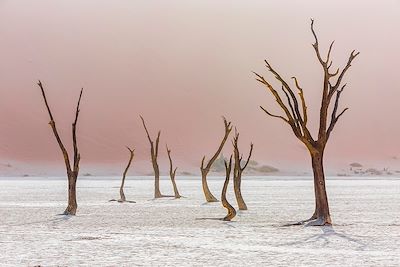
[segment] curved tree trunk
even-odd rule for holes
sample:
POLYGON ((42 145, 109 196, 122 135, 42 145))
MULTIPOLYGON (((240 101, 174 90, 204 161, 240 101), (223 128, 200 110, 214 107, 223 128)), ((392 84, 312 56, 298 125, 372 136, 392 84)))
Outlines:
POLYGON ((221 152, 230 133, 232 129, 231 122, 228 122, 224 116, 223 119, 225 132, 224 136, 217 150, 212 157, 204 167, 205 160, 205 156, 203 157, 200 168, 202 176, 202 184, 203 192, 207 202, 218 202, 217 198, 212 194, 208 186, 207 181, 207 176, 210 170, 212 165, 215 161, 221 152))
POLYGON ((173 187, 174 193, 174 197, 177 199, 182 197, 179 193, 175 180, 177 168, 176 166, 174 170, 173 167, 171 155, 171 151, 168 147, 168 145, 166 145, 166 148, 170 165, 169 174, 170 172, 170 177, 173 187))
POLYGON ((331 219, 330 215, 328 199, 326 191, 324 170, 323 167, 323 152, 316 152, 311 154, 312 164, 314 180, 315 206, 315 210, 311 220, 315 220, 308 223, 311 225, 331 225, 331 219))
MULTIPOLYGON (((123 173, 123 175, 120 188, 120 200, 119 198, 118 202, 126 202, 126 198, 124 192, 124 185, 127 173, 131 165, 134 155, 134 149, 129 149, 131 148, 127 147, 130 153, 130 157, 127 165, 123 173)), ((134 203, 134 201, 129 201, 132 202, 134 203)))
POLYGON ((234 175, 234 190, 239 210, 246 210, 248 209, 246 203, 245 203, 241 193, 241 173, 240 171, 235 174, 234 175))
POLYGON ((203 192, 207 202, 218 202, 218 200, 211 192, 208 186, 207 180, 207 176, 208 172, 207 170, 202 170, 202 184, 203 192))
POLYGON ((229 166, 226 161, 225 164, 226 172, 226 176, 222 191, 221 196, 221 200, 223 207, 225 207, 226 208, 228 212, 226 216, 222 219, 225 221, 231 221, 236 215, 236 211, 232 205, 227 201, 226 197, 226 193, 230 178, 231 169, 232 161, 232 155, 229 162, 229 166))

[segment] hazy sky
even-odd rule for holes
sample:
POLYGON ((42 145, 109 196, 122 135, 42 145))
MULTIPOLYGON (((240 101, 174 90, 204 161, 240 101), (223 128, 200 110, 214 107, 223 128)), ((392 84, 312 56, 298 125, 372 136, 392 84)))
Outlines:
MULTIPOLYGON (((62 137, 69 146, 71 138, 71 124, 80 87, 84 87, 78 138, 82 156, 82 162, 112 164, 126 161, 128 155, 123 146, 130 145, 136 148, 138 161, 143 161, 150 170, 148 143, 138 115, 144 116, 153 135, 161 128, 161 160, 166 158, 164 146, 166 141, 173 150, 172 156, 182 165, 196 166, 204 154, 209 155, 214 152, 223 134, 222 114, 230 119, 241 133, 240 146, 246 154, 251 140, 255 143, 255 159, 272 165, 285 166, 309 166, 308 154, 287 126, 280 121, 266 116, 258 107, 263 105, 276 113, 280 111, 271 95, 255 80, 251 71, 256 71, 269 77, 263 64, 265 58, 286 77, 297 76, 303 86, 311 115, 310 121, 317 121, 321 93, 322 71, 311 46, 313 39, 310 30, 310 18, 315 18, 322 51, 326 51, 331 40, 335 40, 333 55, 334 65, 340 67, 345 63, 351 50, 355 49, 361 52, 344 80, 349 84, 343 94, 341 106, 350 108, 335 129, 326 151, 326 165, 357 161, 389 161, 393 156, 400 155, 400 87, 398 83, 400 55, 400 1, 211 1, 98 1, 70 1, 40 0, 34 1, 0 0, 0 158, 2 162, 15 161, 32 164, 54 161, 62 167, 62 158, 49 126, 48 118, 36 81, 42 79, 62 137)), ((223 154, 229 154, 232 148, 229 142, 223 154)))

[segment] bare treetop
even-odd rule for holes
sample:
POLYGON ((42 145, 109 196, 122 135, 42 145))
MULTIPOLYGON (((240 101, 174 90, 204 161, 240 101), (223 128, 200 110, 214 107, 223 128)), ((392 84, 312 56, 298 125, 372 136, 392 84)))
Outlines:
POLYGON ((352 62, 359 54, 359 52, 352 51, 345 66, 341 72, 339 68, 334 72, 330 72, 333 62, 330 58, 334 42, 330 44, 326 59, 322 58, 319 46, 319 42, 314 27, 314 20, 311 20, 311 30, 314 37, 315 41, 312 45, 315 51, 317 58, 323 69, 324 73, 323 93, 320 114, 320 125, 317 139, 313 138, 307 126, 308 119, 307 106, 304 96, 303 88, 301 87, 297 78, 292 76, 295 86, 298 92, 299 97, 296 96, 293 89, 271 65, 266 59, 265 62, 267 68, 281 84, 281 90, 284 95, 284 99, 268 80, 259 74, 254 72, 257 77, 256 80, 265 85, 268 90, 272 93, 285 115, 277 115, 273 114, 263 107, 259 107, 270 116, 281 119, 289 125, 293 131, 296 137, 308 146, 314 146, 320 144, 326 143, 336 123, 348 108, 344 108, 342 111, 338 112, 339 100, 342 93, 347 84, 341 85, 342 81, 352 62), (334 106, 332 110, 330 122, 328 126, 328 110, 331 100, 335 94, 334 106), (332 79, 337 76, 336 80, 332 79))

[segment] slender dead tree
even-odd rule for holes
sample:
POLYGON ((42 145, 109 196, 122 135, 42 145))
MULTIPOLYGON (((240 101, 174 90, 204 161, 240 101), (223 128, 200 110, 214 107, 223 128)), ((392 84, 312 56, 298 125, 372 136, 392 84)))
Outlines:
POLYGON ((201 168, 202 180, 202 186, 205 197, 207 202, 217 202, 218 200, 214 197, 209 188, 207 182, 207 176, 212 166, 212 165, 218 157, 222 150, 230 133, 232 129, 231 122, 227 122, 226 118, 224 116, 223 119, 225 131, 225 132, 224 136, 220 144, 218 149, 213 156, 208 162, 206 166, 204 166, 205 160, 205 155, 202 159, 201 164, 200 170, 201 168))
POLYGON ((140 116, 142 123, 147 135, 151 148, 150 153, 151 151, 151 159, 154 171, 155 179, 155 185, 154 198, 158 198, 165 197, 167 196, 161 194, 159 185, 160 183, 160 175, 159 166, 157 160, 158 157, 159 143, 161 131, 159 131, 156 138, 155 145, 149 134, 144 120, 142 116, 140 116))
POLYGON ((174 170, 173 167, 171 156, 171 151, 166 144, 166 148, 169 160, 170 166, 170 167, 169 171, 172 184, 173 185, 174 195, 175 198, 180 198, 182 197, 179 193, 175 180, 176 172, 177 168, 176 166, 174 170))
POLYGON ((57 130, 55 121, 49 106, 47 100, 45 93, 44 88, 40 80, 39 79, 38 84, 39 88, 40 87, 45 104, 50 118, 50 122, 49 123, 51 127, 58 144, 63 155, 67 172, 68 182, 68 205, 63 214, 66 215, 75 215, 77 210, 76 189, 76 183, 78 176, 79 172, 80 154, 78 150, 76 131, 77 122, 80 110, 80 103, 83 91, 83 88, 81 89, 75 113, 75 119, 72 125, 73 152, 73 165, 70 161, 69 155, 61 139, 57 130))
POLYGON ((299 222, 299 225, 309 221, 308 225, 329 225, 332 223, 329 210, 328 199, 326 191, 324 170, 323 165, 323 157, 326 145, 333 130, 338 120, 348 109, 347 107, 338 113, 340 96, 347 84, 341 85, 344 77, 351 65, 353 61, 359 54, 359 52, 352 51, 344 68, 340 72, 339 67, 335 72, 331 72, 332 62, 330 58, 332 49, 334 42, 330 44, 326 59, 322 58, 320 51, 318 38, 314 30, 314 20, 311 20, 311 31, 315 40, 313 46, 318 60, 323 69, 324 77, 320 110, 318 137, 314 139, 311 134, 307 125, 308 121, 307 107, 303 91, 296 77, 292 77, 299 94, 299 100, 293 90, 281 75, 265 60, 268 71, 272 73, 281 85, 281 89, 285 96, 287 101, 284 102, 280 95, 269 82, 262 76, 256 73, 256 80, 266 86, 267 90, 271 92, 279 105, 285 114, 284 116, 272 114, 263 107, 260 108, 267 114, 272 117, 280 119, 289 125, 295 135, 307 148, 311 157, 314 180, 315 206, 315 210, 312 216, 307 220, 299 222), (328 124, 329 108, 333 98, 334 104, 330 114, 330 121, 328 124))
POLYGON ((127 173, 131 165, 134 155, 134 149, 132 149, 128 147, 126 147, 130 153, 130 155, 128 163, 123 173, 122 180, 120 188, 120 199, 117 200, 113 199, 109 201, 116 201, 121 203, 126 202, 133 203, 137 203, 134 201, 127 201, 124 192, 124 186, 127 173))
POLYGON ((223 207, 227 209, 228 212, 227 215, 221 220, 226 221, 231 221, 236 215, 236 211, 232 205, 227 201, 226 197, 226 193, 230 178, 231 171, 232 167, 232 155, 230 156, 229 165, 226 160, 224 161, 226 172, 226 176, 221 195, 221 200, 223 207))
POLYGON ((243 171, 245 170, 250 160, 252 153, 253 149, 253 145, 251 142, 250 146, 250 149, 248 157, 242 168, 242 166, 241 161, 242 163, 242 155, 240 155, 238 144, 239 134, 235 128, 235 135, 232 142, 234 149, 234 161, 235 159, 233 175, 234 179, 234 189, 235 195, 239 209, 240 210, 247 210, 247 206, 243 199, 241 192, 241 180, 243 171))

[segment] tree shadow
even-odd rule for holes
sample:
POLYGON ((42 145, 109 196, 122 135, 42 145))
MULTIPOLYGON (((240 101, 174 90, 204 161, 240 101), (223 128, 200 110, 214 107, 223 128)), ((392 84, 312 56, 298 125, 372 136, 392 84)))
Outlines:
POLYGON ((327 246, 331 243, 332 239, 336 238, 343 239, 357 246, 357 250, 364 251, 368 245, 354 236, 351 236, 343 232, 336 231, 332 226, 323 226, 319 228, 321 229, 322 233, 312 235, 302 240, 280 244, 283 245, 301 245, 313 243, 322 242, 323 247, 327 246))

